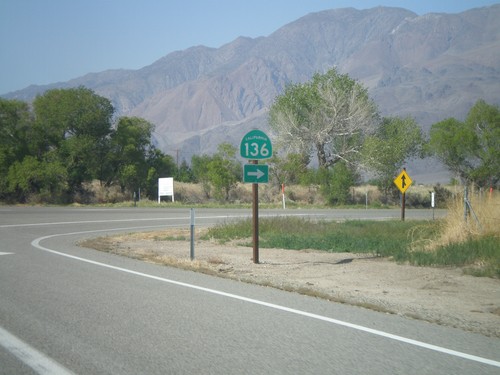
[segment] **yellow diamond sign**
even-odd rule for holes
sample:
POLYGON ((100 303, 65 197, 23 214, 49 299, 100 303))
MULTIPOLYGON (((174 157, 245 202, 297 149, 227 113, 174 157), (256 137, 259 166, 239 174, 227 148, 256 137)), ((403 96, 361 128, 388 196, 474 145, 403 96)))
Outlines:
POLYGON ((395 185, 396 185, 401 192, 401 193, 405 193, 405 192, 412 183, 411 179, 406 172, 407 171, 403 169, 401 173, 394 180, 395 185))

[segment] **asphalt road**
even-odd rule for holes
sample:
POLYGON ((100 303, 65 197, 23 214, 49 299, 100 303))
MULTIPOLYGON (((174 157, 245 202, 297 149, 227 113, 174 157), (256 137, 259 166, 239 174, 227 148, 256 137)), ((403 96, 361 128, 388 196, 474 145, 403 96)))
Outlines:
MULTIPOLYGON (((76 208, 10 207, 0 206, 0 374, 338 374, 500 374, 500 340, 449 328, 295 294, 128 259, 75 246, 79 239, 123 231, 128 232, 189 225, 189 209, 106 209, 76 208)), ((377 218, 400 217, 398 210, 305 210, 269 211, 261 210, 260 215, 290 214, 311 215, 318 218, 377 218)), ((195 225, 200 226, 251 214, 248 210, 219 210, 197 209, 195 225)), ((432 217, 429 210, 409 211, 405 217, 432 217)))

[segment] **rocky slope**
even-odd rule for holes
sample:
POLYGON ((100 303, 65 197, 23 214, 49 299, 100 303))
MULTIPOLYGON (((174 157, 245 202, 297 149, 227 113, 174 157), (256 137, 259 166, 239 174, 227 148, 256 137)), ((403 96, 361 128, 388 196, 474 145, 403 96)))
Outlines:
POLYGON ((49 88, 84 85, 111 99, 119 115, 130 115, 144 117, 156 125, 155 139, 158 146, 169 154, 175 152, 188 161, 194 153, 212 152, 220 142, 228 141, 236 145, 247 130, 256 127, 267 130, 267 110, 277 95, 282 92, 287 83, 307 81, 315 72, 324 72, 332 67, 359 80, 367 87, 383 115, 414 116, 425 130, 434 122, 450 117, 463 118, 471 106, 480 98, 500 105, 500 5, 475 9, 458 14, 430 14, 419 16, 405 9, 380 7, 367 10, 337 9, 309 14, 285 26, 268 36, 253 39, 241 37, 219 48, 195 47, 171 53, 148 66, 138 70, 113 70, 90 74, 67 82, 44 86, 32 86, 5 96, 27 100, 49 88))

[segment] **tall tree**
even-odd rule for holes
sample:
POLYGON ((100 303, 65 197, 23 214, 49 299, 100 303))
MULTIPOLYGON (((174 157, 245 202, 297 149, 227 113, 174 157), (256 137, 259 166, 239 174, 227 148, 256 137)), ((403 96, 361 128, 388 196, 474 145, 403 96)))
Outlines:
POLYGON ((8 172, 10 167, 16 162, 20 162, 29 152, 29 143, 32 120, 28 104, 17 100, 9 100, 0 98, 0 191, 0 199, 6 196, 8 188, 8 172))
POLYGON ((131 192, 136 191, 140 188, 145 186, 149 172, 148 157, 154 148, 151 142, 151 137, 154 126, 149 122, 141 118, 135 117, 121 117, 118 121, 115 132, 111 135, 111 149, 110 162, 112 166, 113 173, 110 177, 109 183, 119 181, 122 190, 129 189, 131 192))
POLYGON ((35 99, 33 105, 35 118, 34 127, 35 135, 34 154, 42 161, 44 153, 56 149, 62 163, 66 166, 68 173, 68 183, 71 191, 77 191, 81 188, 81 184, 94 178, 102 178, 102 169, 109 150, 109 136, 112 131, 111 121, 114 110, 109 100, 96 94, 92 90, 82 87, 77 88, 49 90, 35 99))
POLYGON ((241 165, 236 158, 236 153, 237 149, 229 143, 223 143, 219 145, 216 153, 206 167, 208 172, 208 177, 214 189, 216 198, 228 201, 230 192, 235 186, 240 179, 242 170, 241 165))
POLYGON ((342 160, 348 163, 353 163, 357 161, 363 142, 364 137, 374 131, 377 117, 377 110, 375 105, 368 95, 367 89, 347 75, 339 74, 334 68, 323 74, 315 74, 311 81, 301 84, 295 84, 288 86, 284 93, 277 97, 270 109, 269 121, 272 129, 276 132, 279 144, 286 153, 290 151, 299 152, 310 157, 315 150, 320 168, 327 168, 342 160))
POLYGON ((405 161, 418 156, 423 156, 423 149, 426 142, 425 138, 420 127, 414 119, 410 117, 402 118, 393 117, 391 118, 383 118, 375 133, 366 138, 363 148, 363 163, 377 175, 381 188, 385 190, 393 187, 393 178, 400 172, 404 165, 405 161))
POLYGON ((42 95, 36 97, 33 103, 34 110, 36 118, 35 126, 38 132, 41 147, 45 149, 52 147, 58 147, 62 141, 73 136, 88 136, 94 139, 100 139, 108 136, 111 132, 111 121, 114 111, 112 104, 109 100, 96 94, 91 90, 84 87, 48 90, 42 95))
POLYGON ((156 200, 158 196, 158 179, 164 177, 171 177, 177 174, 177 166, 172 156, 163 154, 159 149, 153 147, 147 156, 146 162, 148 167, 148 172, 145 185, 145 192, 150 199, 156 200))
POLYGON ((429 148, 445 165, 465 183, 475 183, 481 186, 490 185, 497 185, 500 181, 500 150, 498 146, 500 142, 500 110, 498 106, 490 105, 480 99, 470 110, 464 122, 451 118, 439 122, 431 126, 429 148))

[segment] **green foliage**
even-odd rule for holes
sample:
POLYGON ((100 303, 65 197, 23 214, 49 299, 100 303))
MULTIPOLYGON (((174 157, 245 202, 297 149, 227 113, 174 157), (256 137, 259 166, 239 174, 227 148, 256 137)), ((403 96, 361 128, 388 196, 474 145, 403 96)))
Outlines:
POLYGON ((464 182, 468 183, 472 182, 480 186, 491 186, 498 185, 500 181, 500 139, 500 110, 498 106, 490 105, 480 99, 470 110, 464 122, 451 118, 438 122, 431 127, 430 135, 429 150, 433 153, 454 173, 464 182))
POLYGON ((374 134, 368 137, 363 146, 363 162, 376 174, 378 181, 378 185, 382 191, 388 193, 392 190, 394 177, 398 175, 402 169, 405 161, 417 156, 423 156, 423 148, 426 141, 419 126, 414 119, 409 117, 405 118, 384 118, 374 134))
POLYGON ((202 184, 202 187, 205 194, 206 198, 210 198, 211 190, 210 180, 207 166, 210 162, 212 158, 207 154, 199 156, 195 154, 192 158, 192 169, 195 181, 196 182, 202 184))
POLYGON ((500 278, 500 239, 495 236, 483 236, 485 237, 474 238, 462 243, 452 243, 440 248, 436 252, 422 251, 414 251, 397 260, 408 261, 412 264, 423 266, 456 266, 465 267, 466 273, 478 276, 484 276, 500 278))
POLYGON ((96 179, 109 185, 119 184, 123 190, 135 191, 140 188, 144 189, 147 195, 157 195, 157 177, 167 175, 173 176, 176 172, 176 168, 171 157, 163 154, 152 145, 151 140, 153 125, 143 119, 123 117, 119 119, 115 130, 111 122, 114 111, 110 101, 83 87, 79 88, 50 90, 34 99, 32 112, 27 104, 19 101, 0 99, 0 129, 4 136, 0 138, 0 199, 12 201, 67 202, 77 196, 85 196, 83 185, 96 179))
POLYGON ((228 201, 230 190, 235 187, 237 183, 241 178, 242 170, 240 163, 236 159, 236 148, 228 143, 223 143, 219 145, 217 153, 213 156, 206 166, 207 170, 207 176, 214 189, 215 199, 228 201))
POLYGON ((321 191, 329 205, 344 205, 352 203, 351 187, 355 185, 357 181, 357 173, 344 162, 337 163, 331 170, 321 169, 319 175, 321 180, 321 191))
POLYGON ((177 171, 176 178, 177 181, 190 183, 195 181, 195 177, 192 169, 184 159, 177 171))
MULTIPOLYGON (((440 237, 440 226, 438 221, 432 225, 424 221, 348 221, 340 223, 336 222, 316 221, 295 217, 274 217, 272 218, 261 218, 259 224, 260 248, 280 248, 294 250, 313 249, 331 252, 369 253, 393 258, 399 262, 406 262, 420 266, 449 266, 464 267, 466 272, 477 276, 500 277, 500 239, 496 236, 486 236, 470 240, 464 243, 446 245, 434 251, 420 250, 414 245, 440 237)), ((252 235, 252 219, 247 219, 217 225, 213 227, 204 235, 203 239, 214 239, 225 242, 235 239, 249 239, 252 235)))
POLYGON ((0 190, 0 199, 8 197, 8 179, 7 177, 9 169, 15 162, 20 162, 28 152, 30 135, 29 135, 31 116, 27 103, 15 100, 8 100, 0 98, 0 190))
POLYGON ((357 161, 364 137, 373 131, 377 115, 376 107, 369 97, 366 88, 348 76, 339 74, 334 68, 324 74, 316 74, 311 81, 301 84, 296 84, 288 86, 283 94, 277 97, 270 109, 269 118, 270 126, 276 133, 278 137, 278 145, 287 153, 291 151, 302 154, 307 161, 315 150, 320 168, 327 168, 342 160, 353 163, 357 161))
POLYGON ((283 157, 279 157, 278 153, 274 153, 273 157, 269 161, 270 169, 269 171, 271 182, 280 187, 282 183, 289 184, 296 184, 300 182, 302 177, 307 173, 307 168, 308 158, 304 158, 303 154, 291 153, 283 157))
POLYGON ((33 105, 35 116, 34 128, 37 135, 36 145, 38 154, 53 147, 58 147, 66 138, 86 136, 96 140, 104 138, 111 133, 111 121, 114 110, 109 100, 97 95, 93 91, 83 87, 68 89, 58 89, 50 90, 35 98, 33 105))
MULTIPOLYGON (((312 221, 307 219, 294 217, 274 217, 272 218, 262 218, 259 222, 260 246, 264 248, 282 248, 295 250, 306 249, 312 249, 335 252, 371 253, 386 256, 393 256, 405 251, 411 244, 412 240, 408 233, 416 227, 421 226, 423 222, 413 221, 347 221, 342 223, 325 221, 312 221)), ((210 229, 204 238, 213 238, 223 242, 235 239, 251 238, 252 226, 251 220, 247 219, 219 225, 210 229)), ((426 227, 430 236, 435 235, 431 228, 426 227)))
POLYGON ((210 199, 212 192, 215 198, 221 201, 229 199, 230 192, 241 178, 242 173, 242 169, 240 164, 236 158, 236 148, 228 143, 223 143, 218 146, 217 153, 211 156, 207 155, 193 156, 192 161, 192 171, 196 182, 201 183, 206 197, 210 199))
POLYGON ((66 183, 67 179, 67 172, 65 167, 58 161, 45 162, 41 162, 32 156, 27 156, 20 162, 15 162, 13 166, 9 169, 8 178, 9 185, 8 190, 13 193, 23 201, 35 195, 39 194, 42 199, 52 203, 62 203, 63 195, 67 187, 66 183))

